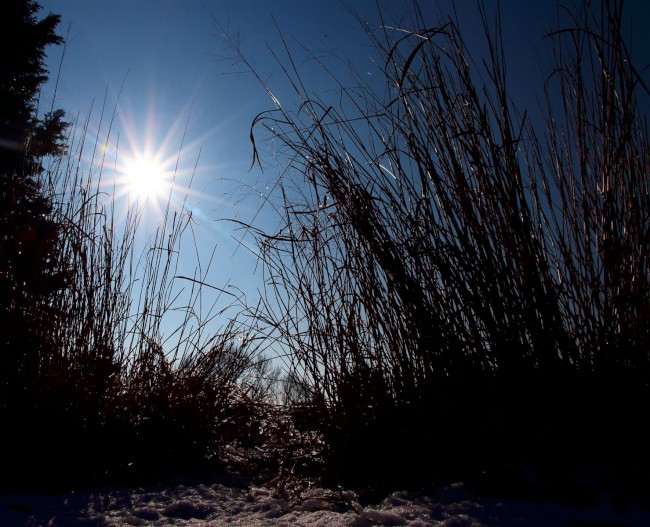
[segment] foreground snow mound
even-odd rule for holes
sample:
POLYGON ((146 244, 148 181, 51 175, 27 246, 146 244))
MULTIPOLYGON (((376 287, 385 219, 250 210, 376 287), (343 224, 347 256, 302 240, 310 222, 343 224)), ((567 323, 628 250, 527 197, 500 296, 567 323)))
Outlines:
POLYGON ((639 510, 632 503, 622 506, 610 496, 603 495, 598 503, 588 507, 572 507, 549 504, 472 498, 460 485, 453 485, 428 495, 422 493, 395 492, 376 505, 360 505, 356 493, 312 488, 299 493, 288 492, 280 482, 272 487, 237 488, 219 484, 183 484, 145 488, 110 488, 59 495, 26 494, 20 495, 0 495, 0 527, 115 527, 132 526, 255 527, 272 526, 339 527, 400 526, 415 527, 468 527, 547 526, 588 527, 597 525, 643 527, 650 525, 650 511, 639 510))

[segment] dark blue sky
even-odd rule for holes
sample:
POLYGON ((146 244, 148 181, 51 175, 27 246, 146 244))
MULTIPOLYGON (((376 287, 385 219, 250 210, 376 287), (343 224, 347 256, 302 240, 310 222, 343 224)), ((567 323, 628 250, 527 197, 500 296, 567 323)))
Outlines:
MULTIPOLYGON (((201 251, 207 254, 216 243, 218 252, 209 281, 220 288, 228 281, 253 295, 257 282, 252 277, 255 261, 244 250, 235 251, 233 225, 218 219, 236 217, 248 222, 260 203, 256 197, 275 174, 249 170, 252 157, 249 135, 251 119, 273 105, 255 80, 226 58, 233 55, 221 39, 218 25, 240 36, 242 50, 249 55, 285 105, 295 102, 284 90, 281 74, 273 64, 267 46, 279 49, 280 43, 274 18, 301 66, 307 86, 321 94, 331 88, 305 59, 308 51, 324 58, 334 53, 351 59, 359 71, 375 72, 369 58, 375 55, 363 30, 347 11, 345 3, 332 0, 38 0, 46 14, 49 10, 63 16, 59 32, 68 39, 54 104, 73 116, 86 116, 94 102, 94 127, 107 89, 109 110, 117 105, 118 115, 112 138, 120 133, 120 154, 132 156, 148 148, 175 164, 185 128, 187 133, 179 160, 181 181, 197 166, 188 207, 194 210, 201 251)), ((556 23, 557 13, 554 0, 501 0, 504 34, 512 90, 521 106, 533 105, 550 65, 549 47, 541 39, 556 23)), ((649 62, 647 23, 650 18, 650 1, 628 0, 634 50, 642 61, 649 62)), ((456 7, 470 48, 479 56, 485 50, 475 0, 457 0, 456 7)), ((351 0, 346 4, 372 25, 380 24, 375 0, 351 0)), ((438 13, 450 13, 450 0, 419 2, 432 26, 439 20, 438 13)), ((62 49, 51 49, 48 62, 52 80, 45 91, 45 100, 52 97, 62 49)), ((411 2, 398 0, 384 2, 387 11, 399 16, 411 2)), ((486 1, 488 12, 493 12, 495 0, 486 1)), ((263 215, 257 221, 272 221, 263 215)))

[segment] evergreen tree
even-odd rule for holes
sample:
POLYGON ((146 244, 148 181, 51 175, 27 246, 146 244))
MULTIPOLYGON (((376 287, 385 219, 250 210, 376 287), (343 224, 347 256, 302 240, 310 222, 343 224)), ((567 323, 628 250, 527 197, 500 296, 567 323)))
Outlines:
POLYGON ((58 15, 50 14, 40 20, 36 19, 41 6, 30 0, 4 0, 0 6, 0 156, 0 319, 4 328, 0 331, 0 411, 23 411, 32 405, 40 372, 41 359, 46 352, 54 317, 46 309, 54 292, 62 287, 62 275, 58 273, 57 250, 60 228, 50 217, 52 202, 40 185, 40 176, 43 171, 42 158, 49 155, 61 155, 64 151, 64 134, 66 127, 63 110, 56 110, 39 119, 37 106, 39 90, 48 77, 44 62, 46 46, 62 44, 62 39, 54 32, 61 19, 58 15))

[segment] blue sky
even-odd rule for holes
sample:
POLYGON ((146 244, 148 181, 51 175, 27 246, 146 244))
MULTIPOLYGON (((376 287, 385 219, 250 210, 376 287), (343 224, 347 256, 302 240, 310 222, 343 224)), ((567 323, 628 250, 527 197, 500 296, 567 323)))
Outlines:
MULTIPOLYGON (((245 250, 235 250, 241 234, 223 217, 251 221, 260 203, 259 197, 276 174, 251 170, 252 150, 249 139, 250 123, 257 114, 272 107, 272 102, 254 79, 231 60, 232 53, 220 37, 219 25, 239 36, 242 48, 286 105, 295 102, 283 88, 281 73, 274 67, 267 47, 280 48, 277 24, 304 69, 305 80, 315 92, 326 92, 330 87, 304 59, 309 51, 324 58, 334 53, 350 58, 360 70, 371 69, 372 48, 357 21, 348 13, 345 3, 334 0, 39 0, 44 13, 53 12, 62 16, 59 32, 68 39, 55 95, 54 87, 63 49, 50 49, 48 63, 52 78, 43 94, 46 100, 55 96, 55 106, 64 109, 69 116, 86 115, 93 106, 95 123, 106 92, 109 110, 118 105, 115 132, 119 131, 121 155, 133 156, 147 149, 156 152, 172 166, 179 160, 179 177, 184 184, 196 165, 188 207, 194 211, 201 256, 206 257, 216 244, 216 257, 208 281, 219 288, 230 282, 245 291, 253 301, 260 276, 254 275, 255 259, 245 250)), ((549 67, 548 47, 541 42, 544 32, 554 26, 557 13, 552 0, 501 0, 506 51, 510 64, 510 79, 522 105, 534 104, 534 95, 529 86, 541 91, 541 82, 549 67)), ((648 63, 648 43, 644 26, 650 18, 650 1, 628 0, 634 48, 644 63, 648 63)), ((483 43, 475 0, 460 0, 455 3, 470 47, 480 55, 483 43)), ((380 23, 375 0, 350 0, 347 6, 372 25, 380 23)), ((437 22, 439 13, 450 13, 450 1, 420 3, 431 23, 437 22)), ((398 15, 412 2, 398 0, 386 2, 387 10, 398 15)), ((265 228, 272 216, 261 215, 255 220, 265 228)), ((194 266, 194 251, 188 251, 187 266, 194 266)), ((490 0, 486 2, 489 13, 497 2, 490 0)))

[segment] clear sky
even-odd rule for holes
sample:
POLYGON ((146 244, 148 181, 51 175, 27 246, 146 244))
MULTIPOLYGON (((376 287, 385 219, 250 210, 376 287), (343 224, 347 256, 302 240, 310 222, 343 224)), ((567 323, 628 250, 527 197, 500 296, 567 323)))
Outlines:
MULTIPOLYGON (((188 206, 194 211, 201 253, 208 254, 216 243, 217 251, 209 281, 220 288, 229 282, 253 296, 260 280, 253 275, 255 260, 244 250, 235 250, 240 235, 222 217, 250 221, 260 203, 258 197, 275 173, 249 169, 253 155, 249 139, 251 119, 273 105, 254 79, 230 60, 221 60, 233 54, 221 39, 217 24, 239 35, 243 51, 250 56, 286 105, 295 101, 284 99, 280 72, 273 66, 266 44, 279 49, 277 24, 304 68, 307 83, 315 91, 329 89, 303 60, 307 54, 299 45, 322 57, 332 52, 351 58, 358 67, 372 69, 368 58, 374 54, 360 25, 347 11, 345 3, 333 0, 39 0, 45 14, 50 11, 62 15, 59 33, 68 38, 54 105, 64 109, 71 116, 85 116, 93 105, 96 117, 108 89, 108 109, 114 108, 120 92, 115 130, 120 132, 120 154, 132 160, 155 152, 168 169, 175 167, 182 139, 179 178, 183 185, 197 163, 188 206)), ((504 34, 512 81, 519 90, 522 104, 535 104, 529 85, 541 91, 540 81, 548 71, 549 57, 541 37, 555 25, 556 13, 554 0, 501 0, 504 34)), ((629 0, 635 49, 647 64, 649 55, 646 25, 650 19, 650 1, 629 0)), ((475 0, 457 0, 456 5, 469 44, 481 51, 480 27, 475 0)), ((375 0, 351 0, 346 4, 372 25, 379 22, 375 0)), ((420 1, 432 25, 439 19, 438 12, 450 13, 450 1, 420 1)), ((43 96, 52 98, 62 49, 50 49, 48 63, 52 78, 43 96)), ((388 10, 399 15, 411 2, 397 0, 384 2, 388 10)), ((491 12, 496 2, 490 0, 485 3, 491 12)), ((263 215, 256 220, 262 224, 269 219, 263 215)))

